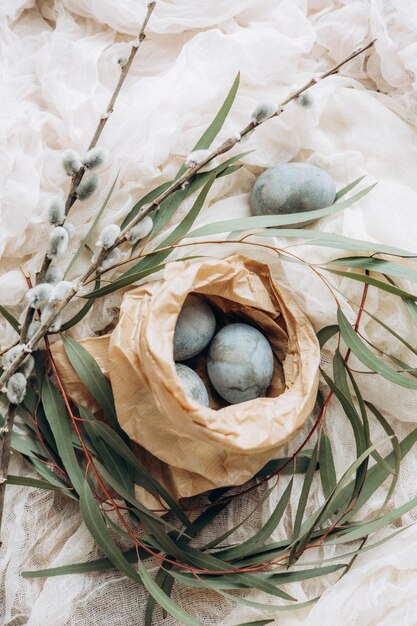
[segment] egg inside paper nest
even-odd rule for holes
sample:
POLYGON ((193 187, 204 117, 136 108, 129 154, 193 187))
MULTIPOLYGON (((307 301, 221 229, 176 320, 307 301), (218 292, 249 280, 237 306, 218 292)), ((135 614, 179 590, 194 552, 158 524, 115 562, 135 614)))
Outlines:
MULTIPOLYGON (((160 279, 138 286, 124 295, 118 324, 110 335, 83 340, 82 344, 95 358, 112 385, 118 422, 128 435, 141 462, 175 498, 189 497, 217 487, 242 484, 254 476, 305 423, 315 404, 318 384, 320 351, 313 328, 288 287, 277 281, 269 264, 259 260, 242 256, 232 256, 225 259, 208 258, 168 264, 160 279), (188 397, 177 375, 173 352, 173 341, 178 318, 188 294, 195 294, 209 305, 215 315, 217 332, 234 324, 246 324, 258 330, 269 341, 274 357, 274 374, 265 395, 236 404, 229 404, 212 388, 207 373, 207 347, 200 353, 184 363, 202 378, 209 395, 209 407, 194 401, 188 397)), ((75 401, 95 411, 99 410, 70 365, 61 346, 58 342, 51 347, 65 387, 75 401)), ((155 507, 154 497, 141 487, 136 485, 136 497, 147 506, 155 507)))
POLYGON ((208 407, 207 387, 211 387, 211 394, 216 393, 229 404, 235 404, 266 395, 274 373, 274 357, 272 349, 266 337, 255 327, 243 322, 229 323, 226 317, 218 310, 217 314, 220 330, 216 331, 216 319, 209 303, 194 294, 190 294, 185 301, 177 320, 173 342, 173 355, 176 362, 201 356, 194 365, 203 369, 206 385, 193 367, 193 363, 188 362, 188 367, 177 363, 177 374, 188 397, 208 407))

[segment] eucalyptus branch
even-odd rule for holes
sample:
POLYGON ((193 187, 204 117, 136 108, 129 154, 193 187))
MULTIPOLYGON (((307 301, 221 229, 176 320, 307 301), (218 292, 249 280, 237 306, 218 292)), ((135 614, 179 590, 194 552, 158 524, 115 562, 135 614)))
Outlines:
MULTIPOLYGON (((137 38, 131 48, 129 56, 126 62, 122 64, 119 79, 105 111, 100 117, 99 121, 88 147, 88 151, 92 149, 96 146, 108 120, 113 112, 116 101, 122 88, 137 53, 142 43, 146 37, 145 30, 156 4, 156 1, 149 2, 145 16, 137 38)), ((69 212, 77 199, 76 190, 84 176, 86 169, 83 165, 72 178, 70 188, 65 203, 65 217, 67 217, 69 212)), ((26 316, 22 325, 20 338, 22 344, 26 341, 28 329, 34 314, 34 309, 29 307, 26 312, 26 316)), ((37 275, 36 283, 42 282, 51 263, 51 259, 45 254, 41 267, 37 275)))
MULTIPOLYGON (((191 180, 199 170, 218 156, 231 150, 240 139, 235 136, 226 140, 217 148, 209 154, 200 162, 190 167, 163 192, 149 204, 144 206, 138 214, 121 232, 112 246, 102 249, 95 259, 80 278, 77 285, 74 285, 46 319, 42 323, 29 342, 25 344, 25 348, 4 372, 0 378, 0 388, 7 384, 10 378, 22 364, 28 353, 32 352, 47 333, 53 323, 68 303, 86 284, 88 280, 100 267, 102 263, 114 249, 124 243, 130 230, 158 207, 169 196, 191 180)), ((321 75, 320 80, 338 72, 340 68, 354 58, 367 50, 374 45, 374 40, 359 49, 321 75)), ((319 79, 313 78, 304 85, 291 93, 284 101, 279 104, 276 112, 272 117, 280 115, 286 105, 315 84, 319 79)), ((246 135, 266 121, 257 122, 253 121, 243 128, 239 137, 246 135)), ((152 2, 148 10, 153 9, 152 2)))

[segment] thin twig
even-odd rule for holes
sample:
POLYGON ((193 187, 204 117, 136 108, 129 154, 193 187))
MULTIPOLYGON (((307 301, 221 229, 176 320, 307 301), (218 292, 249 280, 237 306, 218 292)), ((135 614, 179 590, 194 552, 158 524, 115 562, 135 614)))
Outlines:
MULTIPOLYGON (((11 450, 11 441, 15 415, 15 405, 9 404, 5 419, 4 425, 0 430, 0 533, 1 531, 2 519, 3 515, 5 494, 7 479, 11 450)), ((1 537, 0 539, 0 547, 1 545, 1 537)))
MULTIPOLYGON (((138 36, 131 48, 130 54, 127 61, 121 66, 121 70, 118 82, 107 106, 105 113, 101 115, 97 126, 88 147, 88 151, 96 146, 107 122, 113 112, 116 101, 122 88, 140 46, 146 37, 145 30, 154 9, 156 5, 156 1, 152 1, 148 5, 147 11, 138 36)), ((77 199, 76 191, 86 171, 86 167, 81 167, 75 176, 72 177, 69 192, 65 204, 65 217, 67 217, 69 212, 77 199)), ((21 331, 21 344, 26 341, 28 329, 34 314, 34 310, 28 307, 21 331)), ((51 263, 51 259, 45 254, 41 268, 37 274, 37 284, 42 282, 51 263)))
MULTIPOLYGON (((104 259, 117 247, 126 241, 126 234, 146 216, 158 208, 162 201, 176 191, 185 183, 192 179, 197 172, 216 157, 232 149, 238 141, 237 137, 231 137, 224 142, 201 162, 189 168, 162 193, 149 204, 144 206, 138 214, 120 234, 113 246, 102 250, 80 278, 77 285, 73 287, 45 321, 41 325, 30 341, 25 346, 25 351, 19 354, 0 378, 0 388, 6 385, 11 376, 22 365, 27 353, 31 353, 36 347, 39 342, 46 334, 52 324, 68 303, 84 286, 89 279, 101 265, 104 259)), ((321 79, 336 73, 339 69, 352 59, 370 48, 375 43, 373 41, 358 50, 342 61, 321 75, 321 79)), ((316 83, 318 79, 311 79, 306 84, 289 95, 278 107, 276 116, 281 114, 284 106, 293 100, 316 83)), ((261 124, 251 122, 241 131, 240 136, 244 136, 261 124)))

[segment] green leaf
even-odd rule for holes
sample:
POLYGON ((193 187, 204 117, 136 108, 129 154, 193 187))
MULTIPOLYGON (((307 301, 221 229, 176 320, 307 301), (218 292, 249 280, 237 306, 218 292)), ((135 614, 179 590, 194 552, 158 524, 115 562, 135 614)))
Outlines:
POLYGON ((367 257, 343 257, 345 258, 334 259, 326 263, 325 266, 332 265, 362 269, 389 275, 412 281, 417 283, 417 271, 410 268, 404 265, 383 259, 367 257))
POLYGON ((392 437, 391 441, 392 441, 393 450, 395 461, 394 470, 385 460, 385 469, 394 475, 386 497, 381 509, 383 509, 390 500, 396 487, 400 473, 400 468, 402 457, 400 443, 393 429, 377 408, 371 402, 366 402, 366 405, 371 411, 377 419, 387 434, 392 437))
POLYGON ((406 388, 417 389, 417 381, 402 375, 385 363, 370 350, 356 333, 343 313, 340 308, 337 310, 338 322, 342 337, 348 346, 359 360, 367 367, 371 370, 376 372, 388 380, 406 388))
POLYGON ((167 181, 154 189, 140 199, 134 206, 126 217, 122 223, 121 228, 124 229, 137 215, 142 207, 148 204, 169 188, 174 181, 167 181))
POLYGON ((333 325, 322 328, 317 334, 317 338, 319 342, 320 348, 324 348, 323 347, 331 338, 332 337, 339 332, 339 327, 336 325, 333 325))
POLYGON ((48 376, 45 376, 42 388, 42 401, 46 416, 55 440, 57 449, 65 469, 77 493, 80 493, 84 480, 83 473, 80 467, 72 445, 71 436, 71 432, 67 416, 67 411, 62 397, 58 391, 53 385, 48 376))
MULTIPOLYGON (((51 568, 37 570, 25 571, 21 572, 21 575, 26 578, 55 577, 53 576, 80 574, 85 574, 110 570, 115 569, 115 566, 109 558, 103 558, 83 563, 78 563, 51 568)), ((136 548, 132 548, 121 553, 128 563, 137 563, 137 553, 136 548)), ((150 555, 146 553, 142 548, 139 552, 141 560, 149 559, 150 555)))
MULTIPOLYGON (((172 568, 172 565, 169 563, 165 563, 163 569, 161 566, 154 579, 155 584, 169 597, 173 586, 174 580, 169 574, 168 570, 172 568)), ((156 600, 150 593, 148 599, 146 606, 145 615, 145 621, 144 626, 152 626, 153 613, 156 605, 156 600)))
POLYGON ((90 424, 96 432, 119 456, 127 461, 136 471, 135 481, 151 493, 160 496, 177 515, 180 520, 184 523, 188 530, 192 530, 192 525, 188 518, 175 500, 162 486, 157 480, 152 477, 125 443, 106 423, 95 421, 90 424))
MULTIPOLYGON (((354 508, 350 514, 350 516, 356 512, 365 504, 366 504, 375 491, 380 487, 389 475, 388 471, 380 465, 376 465, 368 470, 366 480, 354 508)), ((404 438, 400 445, 401 455, 403 459, 413 447, 417 441, 417 428, 404 438)), ((335 503, 335 508, 340 510, 345 509, 351 497, 353 488, 353 484, 349 484, 343 489, 335 503)), ((393 451, 385 457, 385 461, 392 467, 395 462, 395 455, 393 451)))
POLYGON ((247 151, 234 156, 225 161, 216 167, 206 172, 198 173, 185 189, 180 189, 173 193, 160 204, 159 208, 155 212, 153 216, 154 225, 151 234, 153 238, 168 223, 183 200, 205 185, 213 174, 218 178, 232 173, 240 168, 240 165, 232 167, 231 166, 252 151, 247 151))
POLYGON ((107 285, 98 289, 95 289, 91 292, 81 297, 87 299, 95 299, 113 292, 137 282, 148 276, 161 270, 165 267, 164 263, 130 274, 123 274, 123 276, 114 280, 114 281, 107 285))
MULTIPOLYGON (((408 342, 380 319, 372 314, 370 312, 363 308, 363 311, 372 319, 382 327, 399 341, 406 347, 414 354, 417 355, 417 349, 408 342)), ((413 305, 414 303, 408 300, 408 304, 413 305)))
POLYGON ((108 193, 105 198, 103 203, 96 215, 86 235, 80 244, 76 252, 72 258, 65 272, 64 277, 65 279, 68 275, 70 270, 78 259, 84 249, 88 247, 87 245, 90 237, 99 221, 111 197, 119 175, 119 172, 118 172, 110 188, 108 193))
POLYGON ((236 77, 219 111, 208 128, 194 146, 192 152, 197 150, 208 149, 220 131, 229 113, 237 94, 240 80, 240 71, 236 77))
POLYGON ((77 375, 106 414, 115 430, 120 431, 121 429, 117 417, 112 390, 110 385, 94 358, 83 346, 73 339, 65 335, 61 335, 62 343, 68 358, 77 375))
POLYGON ((339 200, 343 196, 350 191, 360 183, 365 177, 366 176, 361 176, 350 183, 336 193, 335 201, 339 200))
POLYGON ((307 455, 307 450, 303 450, 303 453, 295 458, 291 457, 285 458, 273 459, 266 464, 253 478, 260 478, 278 473, 282 475, 304 474, 307 471, 311 455, 307 455))
MULTIPOLYGON (((77 313, 60 327, 60 331, 61 333, 65 332, 80 322, 87 314, 92 307, 94 303, 94 299, 90 299, 85 303, 77 313)), ((99 289, 101 281, 99 276, 94 283, 94 289, 95 291, 99 289)))
POLYGON ((0 306, 0 313, 10 325, 17 333, 20 333, 20 325, 17 319, 13 316, 1 305, 0 306))
POLYGON ((382 282, 367 275, 355 273, 356 272, 348 272, 340 270, 334 270, 327 266, 326 271, 336 275, 340 276, 361 282, 370 285, 387 292, 398 296, 404 299, 413 301, 417 299, 417 296, 410 293, 393 285, 382 282))
POLYGON ((227 220, 213 223, 196 229, 188 233, 188 237, 198 237, 227 232, 257 229, 303 222, 312 219, 316 219, 328 215, 333 214, 350 206, 365 196, 375 185, 371 185, 362 191, 345 200, 323 209, 295 214, 263 216, 227 220))
POLYGON ((80 508, 83 519, 91 535, 117 569, 136 582, 142 582, 125 558, 123 554, 111 537, 109 533, 101 511, 86 480, 85 479, 80 495, 80 508))
POLYGON ((417 325, 417 307, 416 303, 409 300, 404 300, 404 303, 408 311, 411 318, 416 325, 417 325))
POLYGON ((31 487, 40 489, 51 490, 61 490, 62 488, 56 485, 53 485, 47 481, 37 479, 28 477, 22 477, 8 474, 7 479, 7 484, 12 485, 31 487))
MULTIPOLYGON (((289 483, 277 504, 274 511, 260 530, 251 537, 237 546, 217 553, 220 558, 230 560, 242 557, 253 552, 259 545, 263 545, 277 527, 287 507, 291 493, 293 481, 292 478, 289 483)), ((309 465, 309 467, 313 461, 314 464, 314 458, 309 465)))
POLYGON ((305 478, 298 503, 293 530, 294 541, 297 538, 300 532, 301 526, 307 503, 307 501, 311 487, 316 469, 318 457, 318 443, 316 443, 305 478))
POLYGON ((332 540, 332 544, 348 543, 349 542, 354 541, 370 534, 399 519, 403 515, 413 509, 417 506, 417 497, 415 497, 406 503, 373 521, 359 525, 358 527, 343 533, 338 537, 332 540))
MULTIPOLYGON (((134 496, 134 490, 133 473, 127 467, 125 461, 115 454, 113 448, 104 442, 101 438, 97 436, 95 431, 91 424, 95 417, 89 411, 83 407, 79 407, 81 418, 84 420, 83 425, 89 437, 95 454, 104 464, 112 478, 113 484, 111 485, 116 491, 120 495, 125 498, 134 496)), ((97 468, 97 460, 95 463, 97 468)))
POLYGON ((326 433, 322 432, 320 440, 319 455, 319 465, 321 482, 324 495, 327 499, 334 490, 336 486, 337 482, 334 462, 331 443, 326 433))
POLYGON ((288 229, 280 228, 278 229, 270 228, 264 231, 257 232, 255 236, 270 237, 281 237, 301 239, 306 239, 300 245, 316 246, 356 251, 363 250, 375 253, 386 254, 403 258, 415 258, 417 255, 407 250, 402 249, 387 245, 364 240, 360 240, 332 233, 309 229, 288 229))
POLYGON ((171 599, 152 578, 149 574, 141 561, 138 561, 138 572, 143 583, 146 588, 159 605, 165 609, 168 613, 179 620, 183 624, 190 626, 203 626, 202 623, 190 615, 175 603, 171 599))
POLYGON ((170 247, 173 243, 185 236, 197 218, 203 206, 209 191, 215 180, 215 174, 212 174, 197 197, 193 205, 188 213, 178 225, 159 245, 160 251, 158 249, 151 254, 142 259, 120 277, 118 280, 128 277, 140 270, 143 271, 151 265, 162 262, 170 255, 172 251, 170 247))

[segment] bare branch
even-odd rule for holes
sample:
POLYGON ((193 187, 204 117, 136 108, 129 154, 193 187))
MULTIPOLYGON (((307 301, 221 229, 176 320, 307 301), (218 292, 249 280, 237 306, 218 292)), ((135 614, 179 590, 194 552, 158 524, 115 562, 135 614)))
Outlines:
MULTIPOLYGON (((121 66, 121 70, 118 82, 111 97, 105 112, 100 117, 98 124, 88 147, 89 150, 95 147, 103 131, 105 126, 113 111, 117 99, 125 81, 137 53, 142 43, 146 37, 145 30, 156 4, 156 0, 148 4, 147 11, 138 36, 132 46, 128 60, 121 66)), ((86 169, 82 166, 75 176, 72 177, 70 189, 65 204, 65 216, 67 216, 77 198, 76 193, 77 188, 84 176, 86 169)), ((34 313, 33 309, 28 308, 26 314, 21 330, 21 342, 25 343, 27 336, 28 329, 33 317, 34 313)), ((45 254, 41 268, 37 275, 36 283, 42 282, 52 261, 45 254)))

